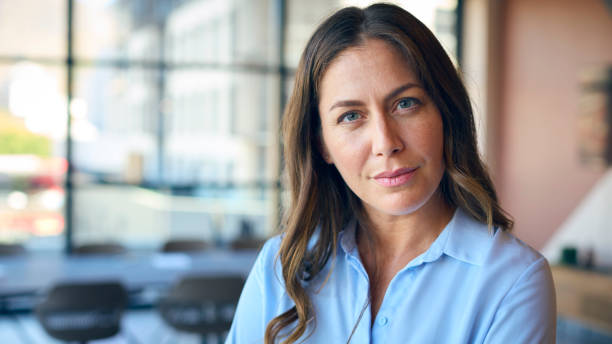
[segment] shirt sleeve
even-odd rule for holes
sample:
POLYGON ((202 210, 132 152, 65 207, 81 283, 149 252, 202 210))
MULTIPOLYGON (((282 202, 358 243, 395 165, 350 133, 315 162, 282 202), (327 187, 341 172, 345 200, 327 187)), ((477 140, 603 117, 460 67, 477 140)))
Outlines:
POLYGON ((266 298, 264 286, 264 277, 265 267, 270 249, 270 241, 262 249, 245 283, 236 310, 231 327, 226 338, 225 344, 244 343, 264 343, 264 336, 267 323, 265 316, 266 298))
POLYGON ((517 280, 503 299, 497 310, 491 326, 484 341, 485 344, 510 343, 524 344, 539 343, 555 343, 556 333, 556 301, 554 285, 550 268, 545 258, 540 258, 529 266, 517 280))

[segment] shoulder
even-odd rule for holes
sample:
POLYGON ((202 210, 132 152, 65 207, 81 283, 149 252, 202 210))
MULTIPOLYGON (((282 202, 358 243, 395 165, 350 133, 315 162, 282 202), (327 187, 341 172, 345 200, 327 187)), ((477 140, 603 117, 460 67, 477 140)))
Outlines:
POLYGON ((283 236, 283 234, 279 234, 274 236, 266 241, 260 251, 250 274, 249 278, 255 282, 260 291, 259 293, 264 296, 268 308, 275 309, 276 315, 280 314, 293 305, 293 302, 287 293, 282 271, 282 263, 279 256, 279 252, 283 236))
POLYGON ((550 273, 550 269, 546 258, 539 252, 513 235, 511 232, 498 230, 492 235, 490 246, 486 252, 485 259, 485 263, 494 270, 497 266, 518 279, 526 274, 538 272, 546 273, 550 273))
POLYGON ((236 309, 233 322, 225 343, 262 343, 267 325, 271 319, 285 311, 291 307, 290 299, 286 295, 280 272, 280 263, 276 259, 277 253, 280 246, 280 236, 275 236, 267 241, 260 251, 253 267, 246 281, 236 309))
POLYGON ((282 235, 276 235, 266 241, 259 253, 256 260, 251 273, 259 282, 265 284, 268 288, 268 283, 274 280, 280 281, 282 277, 280 265, 280 261, 278 261, 277 257, 280 247, 282 235))
POLYGON ((511 232, 497 228, 490 231, 487 225, 477 221, 460 208, 456 212, 448 227, 448 232, 444 250, 449 255, 457 259, 486 268, 496 268, 503 267, 515 270, 521 270, 535 262, 545 259, 540 253, 513 235, 511 232))
POLYGON ((486 263, 492 274, 504 274, 508 276, 508 295, 520 293, 525 293, 540 294, 540 297, 547 297, 554 294, 554 285, 551 270, 548 262, 542 254, 517 238, 511 232, 498 230, 493 237, 490 249, 487 253, 486 263))
POLYGON ((454 219, 447 243, 448 252, 455 258, 469 264, 469 268, 463 277, 468 276, 467 283, 483 302, 482 307, 488 316, 483 318, 483 328, 487 329, 486 343, 505 343, 510 342, 525 343, 532 342, 545 343, 554 342, 556 311, 554 283, 548 262, 543 255, 508 231, 497 229, 490 231, 486 225, 478 222, 463 212, 458 212, 454 219), (524 323, 526 318, 533 319, 529 324, 524 323))
POLYGON ((279 234, 272 237, 265 242, 260 251, 258 255, 257 261, 263 260, 264 261, 271 261, 275 260, 277 254, 280 248, 281 241, 282 237, 282 234, 279 234))
POLYGON ((550 267, 547 260, 537 251, 507 231, 498 230, 492 237, 490 246, 487 252, 484 268, 488 279, 497 290, 489 292, 495 296, 495 314, 487 335, 486 343, 502 343, 511 341, 522 343, 532 342, 545 343, 554 343, 556 327, 556 301, 554 284, 550 267), (523 319, 532 319, 530 323, 526 324, 523 319))
POLYGON ((526 267, 538 261, 546 260, 545 259, 542 254, 518 238, 511 232, 505 230, 497 229, 492 236, 491 240, 491 244, 488 250, 487 256, 489 260, 495 259, 503 261, 507 261, 514 266, 521 267, 526 267))
POLYGON ((543 320, 554 318, 555 310, 555 293, 551 270, 547 260, 543 255, 508 231, 496 229, 491 232, 485 225, 472 220, 473 230, 478 231, 474 238, 480 249, 478 253, 480 262, 480 273, 487 285, 493 289, 488 292, 489 295, 496 295, 500 312, 516 310, 523 307, 526 313, 540 314, 543 320), (530 302, 533 307, 527 307, 530 302))
POLYGON ((515 270, 520 270, 525 268, 536 262, 544 260, 543 255, 516 237, 509 231, 498 228, 491 230, 486 225, 475 220, 465 212, 458 209, 456 214, 449 225, 451 230, 449 234, 447 245, 447 250, 457 258, 467 260, 478 265, 494 267, 501 266, 515 270))
POLYGON ((510 232, 499 229, 489 230, 487 226, 475 220, 459 209, 449 226, 450 231, 446 245, 446 253, 454 258, 468 263, 477 269, 473 270, 491 287, 495 286, 498 292, 505 293, 527 279, 538 279, 546 291, 554 288, 548 263, 542 254, 519 239, 510 232))

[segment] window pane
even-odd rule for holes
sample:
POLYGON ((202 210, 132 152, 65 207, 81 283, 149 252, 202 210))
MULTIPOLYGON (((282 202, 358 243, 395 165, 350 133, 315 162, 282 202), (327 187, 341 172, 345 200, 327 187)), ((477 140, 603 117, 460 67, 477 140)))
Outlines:
POLYGON ((74 144, 73 163, 81 181, 92 179, 109 183, 157 183, 157 135, 163 84, 160 84, 160 73, 157 69, 89 68, 75 68, 75 78, 72 110, 73 114, 73 138, 74 144), (138 169, 138 173, 134 172, 134 168, 138 169))
POLYGON ((287 21, 285 45, 285 57, 286 65, 293 68, 297 67, 299 60, 308 40, 318 25, 328 16, 336 10, 341 8, 340 0, 311 0, 307 1, 293 0, 287 0, 287 21))
POLYGON ((149 195, 140 185, 154 185, 158 182, 157 167, 157 132, 160 107, 160 73, 157 69, 93 68, 76 68, 73 101, 73 163, 75 167, 74 208, 74 244, 78 245, 89 242, 108 241, 130 241, 146 245, 147 233, 155 234, 153 224, 160 225, 164 223, 160 218, 162 211, 156 207, 139 207, 142 194, 149 195))
POLYGON ((176 159, 175 163, 168 161, 166 177, 171 183, 185 183, 193 180, 203 183, 248 183, 270 181, 274 176, 267 166, 269 148, 277 144, 278 116, 279 111, 277 77, 256 73, 191 70, 172 71, 168 76, 167 91, 170 110, 167 115, 166 130, 167 135, 166 154, 172 159, 176 159))
POLYGON ((273 200, 278 174, 278 77, 260 73, 233 72, 184 68, 165 70, 134 68, 78 68, 75 89, 75 126, 81 120, 83 132, 75 132, 74 162, 78 172, 75 201, 75 240, 77 244, 88 241, 122 241, 126 246, 156 248, 169 237, 197 237, 222 244, 238 235, 243 222, 249 222, 254 234, 262 237, 268 234, 275 218, 273 200))
POLYGON ((26 61, 13 64, 0 64, 0 243, 20 243, 31 249, 45 249, 58 250, 63 246, 64 212, 64 176, 66 171, 65 150, 66 120, 65 72, 63 68, 45 66, 26 61))
MULTIPOLYGON (((337 0, 333 1, 323 0, 312 0, 306 1, 288 0, 288 15, 287 36, 285 50, 287 65, 291 67, 296 67, 299 61, 300 56, 308 40, 318 25, 336 10, 348 6, 364 7, 380 1, 370 0, 337 0)), ((415 0, 404 0, 400 1, 385 1, 390 3, 394 3, 409 11, 432 30, 452 58, 456 59, 456 48, 455 15, 457 0, 433 0, 429 1, 415 0)))
POLYGON ((160 56, 160 25, 157 19, 158 16, 163 16, 167 9, 166 3, 171 3, 171 1, 132 0, 126 1, 79 0, 75 2, 75 19, 74 24, 75 52, 76 58, 158 60, 160 56))
POLYGON ((249 229, 249 233, 257 238, 263 238, 270 235, 270 227, 275 224, 272 190, 261 187, 247 188, 241 186, 222 188, 201 185, 192 189, 183 188, 166 191, 154 190, 125 185, 93 184, 81 184, 75 191, 75 224, 74 241, 76 245, 93 242, 118 242, 132 249, 157 250, 169 239, 183 238, 207 240, 213 246, 225 246, 244 233, 244 223, 249 229))
POLYGON ((174 63, 247 63, 268 64, 274 62, 278 55, 276 42, 277 32, 275 25, 278 21, 274 0, 238 0, 234 1, 214 0, 169 1, 142 0, 138 1, 77 1, 76 55, 81 58, 96 59, 163 60, 174 63))
POLYGON ((60 59, 66 56, 66 0, 29 0, 9 1, 0 1, 0 56, 20 56, 54 58, 60 59))

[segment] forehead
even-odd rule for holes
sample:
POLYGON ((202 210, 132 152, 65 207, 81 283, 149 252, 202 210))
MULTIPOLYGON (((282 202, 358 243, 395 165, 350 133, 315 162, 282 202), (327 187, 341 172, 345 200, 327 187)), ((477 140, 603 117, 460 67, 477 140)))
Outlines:
POLYGON ((390 89, 408 83, 420 84, 408 59, 402 54, 398 48, 389 43, 379 39, 367 39, 363 44, 344 50, 333 60, 324 73, 320 83, 320 103, 331 97, 336 97, 356 95, 370 89, 375 89, 382 92, 386 89, 390 89))

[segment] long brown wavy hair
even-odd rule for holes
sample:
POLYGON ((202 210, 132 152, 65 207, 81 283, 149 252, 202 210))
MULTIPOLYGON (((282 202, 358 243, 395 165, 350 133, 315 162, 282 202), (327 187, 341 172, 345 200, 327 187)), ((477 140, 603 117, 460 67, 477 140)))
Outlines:
POLYGON ((513 223, 498 203, 494 187, 478 153, 474 120, 469 98, 461 79, 451 61, 438 41, 426 26, 402 8, 387 4, 376 4, 363 9, 352 7, 339 10, 320 25, 308 42, 296 72, 294 88, 283 117, 282 128, 287 186, 290 196, 290 203, 285 215, 282 241, 278 255, 281 265, 286 291, 296 305, 270 321, 265 332, 265 343, 273 343, 280 339, 284 343, 294 343, 315 326, 315 315, 307 289, 309 280, 318 274, 336 253, 338 234, 352 217, 363 216, 361 202, 345 183, 334 166, 326 163, 321 154, 320 121, 318 109, 320 83, 327 68, 338 54, 348 48, 361 45, 368 39, 379 39, 389 43, 401 52, 428 94, 437 106, 442 117, 444 134, 443 153, 446 169, 440 184, 441 193, 449 205, 461 208, 479 222, 506 230, 511 229, 513 223), (317 232, 315 245, 308 244, 317 232))

